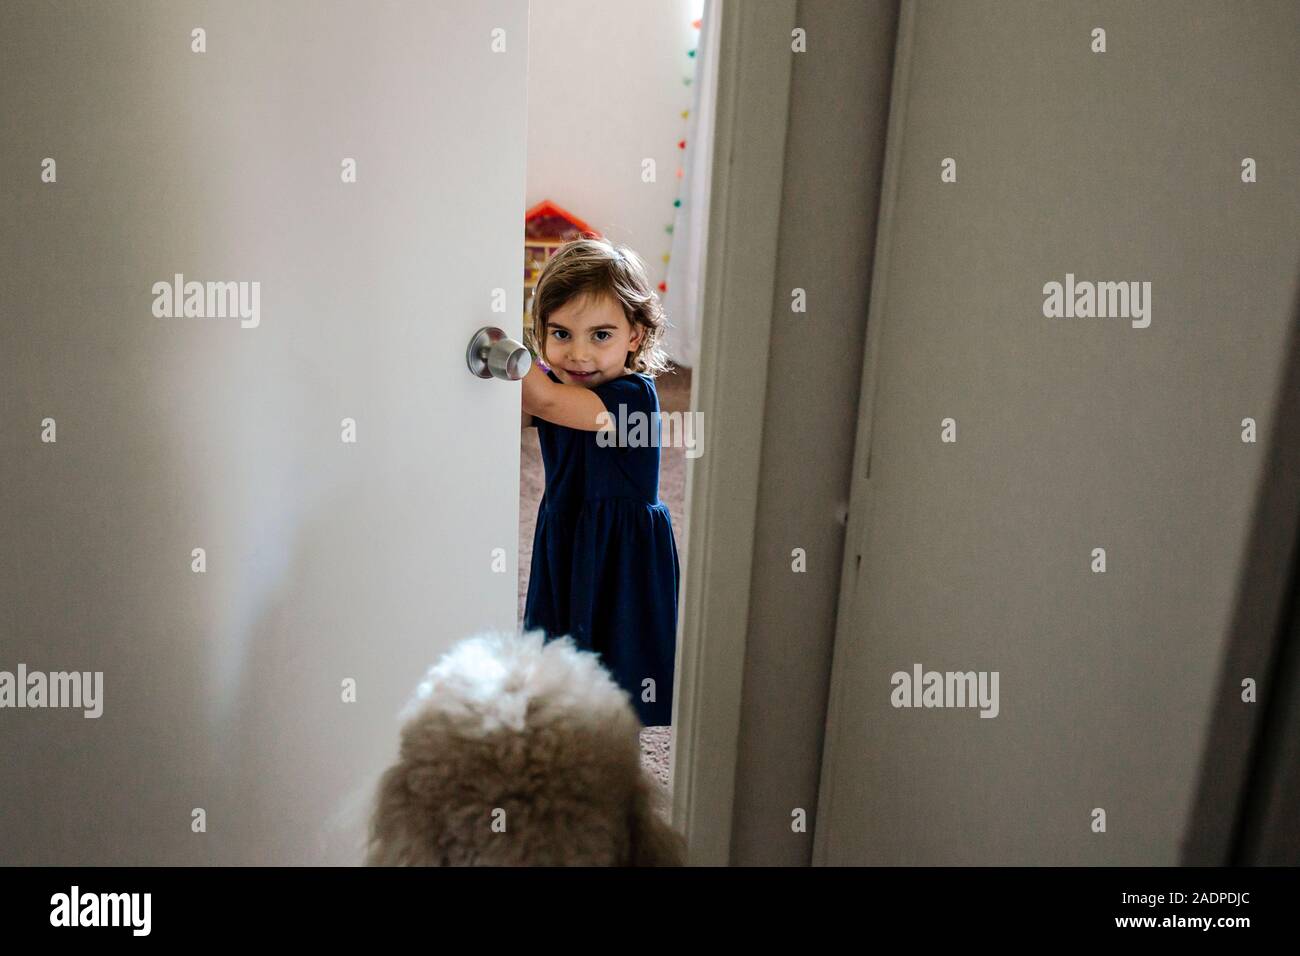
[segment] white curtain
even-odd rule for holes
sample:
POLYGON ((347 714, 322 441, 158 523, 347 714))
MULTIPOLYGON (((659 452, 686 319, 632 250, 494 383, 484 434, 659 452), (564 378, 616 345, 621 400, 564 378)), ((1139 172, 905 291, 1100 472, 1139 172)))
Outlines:
POLYGON ((695 59, 696 74, 692 84, 693 100, 688 119, 680 207, 676 208, 670 258, 666 278, 667 289, 662 301, 670 324, 665 337, 665 347, 675 364, 693 368, 697 367, 699 350, 702 296, 700 284, 704 268, 708 223, 708 211, 712 158, 719 4, 716 0, 705 0, 695 59))

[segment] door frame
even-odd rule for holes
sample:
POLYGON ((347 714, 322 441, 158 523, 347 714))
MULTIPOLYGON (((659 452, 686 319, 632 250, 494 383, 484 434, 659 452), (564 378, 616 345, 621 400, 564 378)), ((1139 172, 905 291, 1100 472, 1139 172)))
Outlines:
POLYGON ((700 457, 687 460, 685 503, 687 547, 684 558, 670 773, 673 781, 672 823, 688 838, 690 865, 729 864, 763 426, 792 63, 790 37, 796 21, 796 0, 769 0, 761 5, 730 0, 708 0, 718 5, 719 44, 709 218, 702 276, 701 355, 693 377, 691 408, 701 413, 709 443, 700 457))
POLYGON ((863 539, 873 503, 873 488, 869 480, 880 340, 885 320, 888 277, 896 212, 902 135, 906 117, 913 47, 914 5, 910 0, 903 0, 899 8, 884 146, 877 232, 872 260, 868 312, 853 459, 848 518, 842 560, 829 690, 828 694, 813 840, 812 866, 826 865, 834 837, 830 830, 832 785, 837 769, 835 740, 843 727, 844 655, 855 622, 854 605, 858 584, 863 539))
POLYGON ((1300 652, 1295 645, 1300 636, 1300 294, 1298 290, 1292 309, 1286 363, 1273 410, 1262 471, 1237 584, 1232 621, 1226 635, 1220 673, 1183 840, 1180 863, 1185 866, 1293 865, 1300 843, 1293 812, 1300 798, 1300 774, 1295 773, 1296 732, 1300 730, 1300 652), (1242 700, 1242 680, 1247 676, 1256 679, 1259 699, 1247 707, 1242 700))

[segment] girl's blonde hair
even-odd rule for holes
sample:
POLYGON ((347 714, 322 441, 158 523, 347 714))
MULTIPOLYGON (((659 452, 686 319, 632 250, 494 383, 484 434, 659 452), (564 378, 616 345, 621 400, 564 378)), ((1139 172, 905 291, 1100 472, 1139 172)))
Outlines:
POLYGON ((617 301, 634 330, 639 325, 642 330, 641 342, 625 361, 624 367, 653 377, 672 368, 661 343, 667 326, 667 320, 658 297, 651 287, 641 258, 628 247, 614 245, 603 239, 583 237, 561 245, 546 263, 536 285, 529 315, 524 331, 525 343, 533 353, 544 358, 549 316, 574 298, 607 294, 617 301))

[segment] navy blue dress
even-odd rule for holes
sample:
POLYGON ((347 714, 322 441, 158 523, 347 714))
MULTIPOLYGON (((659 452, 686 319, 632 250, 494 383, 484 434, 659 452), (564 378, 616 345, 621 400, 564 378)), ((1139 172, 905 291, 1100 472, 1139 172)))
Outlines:
POLYGON ((631 372, 592 387, 616 421, 624 420, 629 442, 600 447, 596 432, 577 430, 535 418, 546 475, 546 487, 538 511, 523 629, 544 629, 547 641, 568 634, 581 649, 597 652, 617 683, 627 691, 643 726, 671 725, 680 568, 669 510, 658 496, 660 463, 658 398, 652 377, 631 372), (641 442, 635 434, 638 410, 645 415, 641 442))

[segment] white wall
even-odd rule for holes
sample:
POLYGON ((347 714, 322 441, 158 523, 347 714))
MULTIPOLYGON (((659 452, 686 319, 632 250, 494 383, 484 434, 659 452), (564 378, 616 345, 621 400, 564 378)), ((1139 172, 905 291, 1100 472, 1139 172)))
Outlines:
POLYGON ((535 0, 530 4, 527 205, 549 198, 616 242, 630 246, 646 261, 652 285, 665 280, 672 236, 664 230, 673 222, 678 188, 677 169, 683 157, 676 144, 685 136, 688 122, 680 113, 691 106, 692 90, 682 79, 695 74, 695 59, 688 56, 699 35, 690 23, 702 15, 703 0, 535 0), (648 157, 656 160, 657 182, 642 183, 642 160, 648 157))

